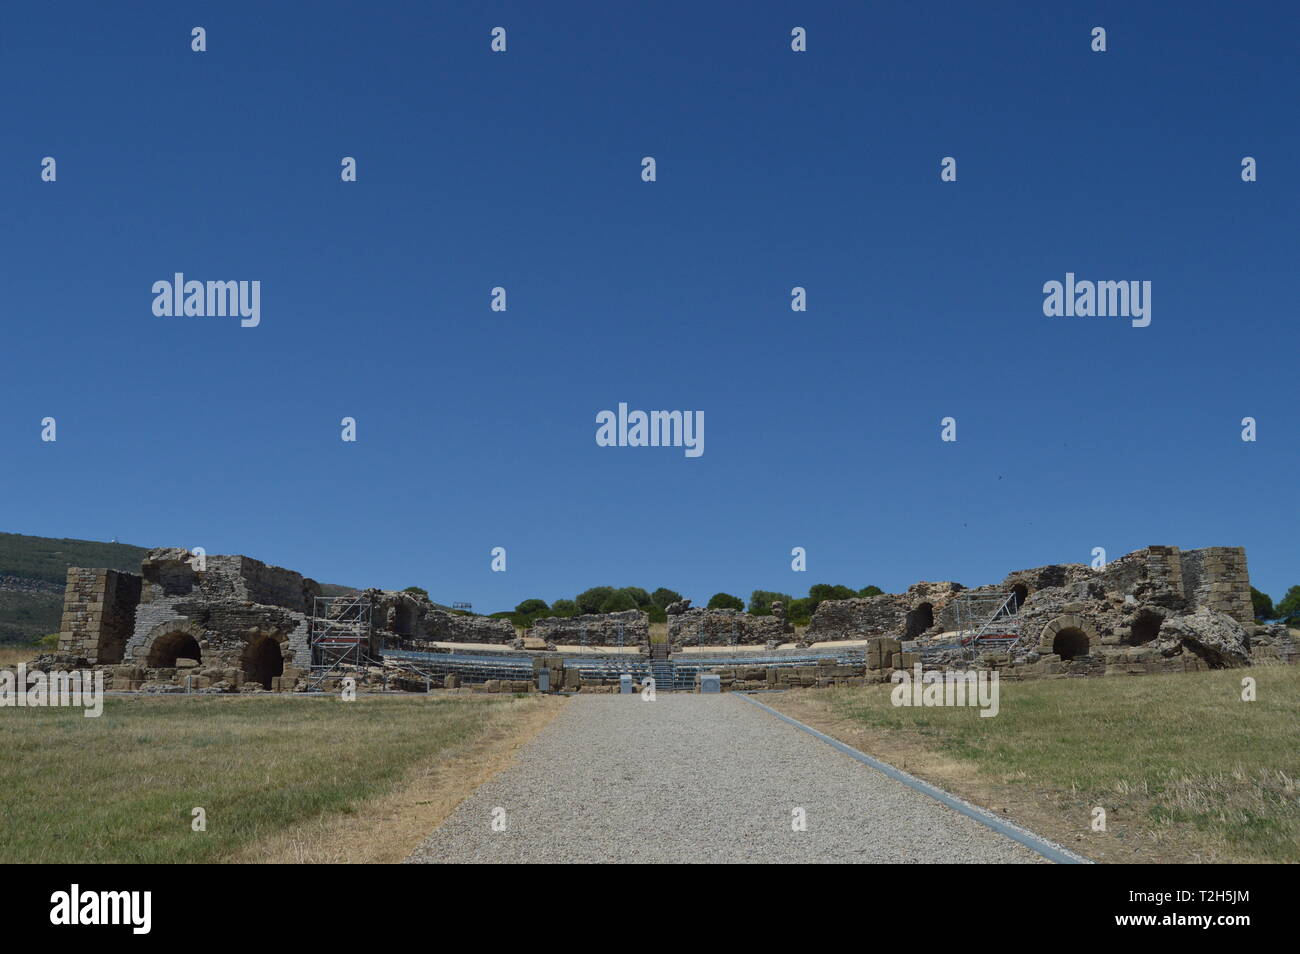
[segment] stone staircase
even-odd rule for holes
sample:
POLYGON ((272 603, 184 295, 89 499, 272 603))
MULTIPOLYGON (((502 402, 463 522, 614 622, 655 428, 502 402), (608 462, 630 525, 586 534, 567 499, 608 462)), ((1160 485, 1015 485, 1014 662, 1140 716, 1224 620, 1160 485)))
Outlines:
POLYGON ((649 664, 650 673, 655 681, 656 691, 672 692, 674 689, 676 679, 675 668, 669 656, 667 643, 658 643, 652 642, 650 645, 649 664))

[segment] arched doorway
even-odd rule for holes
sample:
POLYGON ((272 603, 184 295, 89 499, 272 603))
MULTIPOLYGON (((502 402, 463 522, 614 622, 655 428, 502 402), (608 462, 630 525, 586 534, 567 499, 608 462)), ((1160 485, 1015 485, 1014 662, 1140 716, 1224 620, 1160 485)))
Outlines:
POLYGON ((1089 637, 1082 629, 1075 627, 1065 627, 1058 631, 1053 638, 1052 652, 1060 656, 1061 660, 1068 660, 1088 655, 1089 647, 1089 637))
POLYGON ((904 638, 910 640, 918 637, 934 625, 933 606, 928 602, 923 602, 907 614, 904 638))
POLYGON ((1015 584, 1012 589, 1012 603, 1011 608, 1013 612, 1017 612, 1024 604, 1028 597, 1029 590, 1025 584, 1015 584))
POLYGON ((248 681, 259 683, 267 690, 272 689, 272 679, 283 674, 284 665, 282 653, 278 641, 269 635, 259 635, 249 642, 241 657, 241 667, 248 681))
POLYGON ((394 631, 398 636, 410 637, 415 635, 415 608, 403 601, 396 604, 395 611, 394 631))
POLYGON ((177 660, 183 658, 201 661, 201 652, 198 642, 191 634, 180 631, 173 631, 155 638, 148 653, 146 664, 148 668, 176 668, 177 660))
POLYGON ((1041 632, 1038 651, 1045 654, 1054 653, 1064 660, 1069 660, 1089 655, 1092 641, 1097 638, 1095 627, 1089 619, 1083 615, 1070 613, 1060 616, 1047 623, 1041 632))

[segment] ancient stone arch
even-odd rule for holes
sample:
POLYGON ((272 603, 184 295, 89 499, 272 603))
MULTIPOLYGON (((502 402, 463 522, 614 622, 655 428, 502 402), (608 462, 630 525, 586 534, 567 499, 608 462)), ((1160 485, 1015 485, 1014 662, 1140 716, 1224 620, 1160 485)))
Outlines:
POLYGON ((188 619, 177 619, 159 624, 152 629, 135 657, 143 658, 148 668, 174 668, 178 658, 191 658, 201 662, 204 630, 200 624, 188 619))
POLYGON ((283 674, 285 658, 288 653, 288 635, 277 630, 269 630, 251 629, 246 635, 246 643, 240 657, 240 669, 244 672, 246 680, 258 683, 268 690, 272 688, 272 679, 283 674))
POLYGON ((415 631, 417 615, 417 610, 413 601, 399 600, 394 606, 394 621, 391 630, 400 636, 411 637, 415 635, 415 631))
POLYGON ((1040 653, 1055 653, 1065 660, 1087 655, 1098 643, 1097 635, 1092 623, 1085 618, 1075 614, 1064 614, 1048 622, 1044 627, 1040 636, 1039 649, 1040 653))
POLYGON ((904 638, 909 640, 917 638, 934 625, 934 619, 933 604, 928 601, 919 603, 916 608, 906 614, 904 638))
POLYGON ((1017 613, 1027 600, 1029 595, 1029 587, 1023 583, 1017 583, 1012 588, 1013 597, 1014 597, 1012 609, 1017 613))

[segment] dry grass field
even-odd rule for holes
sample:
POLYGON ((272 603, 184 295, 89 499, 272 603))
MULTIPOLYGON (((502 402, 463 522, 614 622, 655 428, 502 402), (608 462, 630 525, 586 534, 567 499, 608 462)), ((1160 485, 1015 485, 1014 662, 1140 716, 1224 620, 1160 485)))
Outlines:
POLYGON ((1300 862, 1300 667, 1276 666, 1186 674, 1003 682, 999 715, 981 719, 976 709, 894 707, 888 686, 763 695, 763 701, 852 745, 1097 860, 1116 862, 1300 862), (1257 680, 1257 702, 1242 701, 1242 678, 1257 680), (1092 830, 1093 812, 1098 806, 1106 810, 1106 832, 1092 830))
POLYGON ((363 696, 348 704, 333 696, 109 697, 101 718, 85 718, 80 708, 0 709, 0 863, 288 861, 399 861, 482 780, 478 773, 495 771, 564 704, 559 699, 458 693, 430 696, 363 696), (192 831, 192 811, 198 806, 206 811, 207 831, 192 831))
POLYGON ((38 654, 38 650, 32 647, 26 646, 18 647, 9 646, 0 648, 0 668, 10 668, 16 666, 20 663, 32 660, 38 654))

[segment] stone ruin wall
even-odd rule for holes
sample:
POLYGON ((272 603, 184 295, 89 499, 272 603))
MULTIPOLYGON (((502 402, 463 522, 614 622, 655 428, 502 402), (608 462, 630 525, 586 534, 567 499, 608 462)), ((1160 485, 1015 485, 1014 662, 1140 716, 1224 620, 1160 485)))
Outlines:
POLYGON ((362 594, 372 604, 372 626, 380 638, 406 647, 419 649, 438 642, 481 644, 512 644, 516 639, 516 630, 508 619, 473 616, 450 612, 434 604, 424 595, 403 592, 368 589, 362 594))
POLYGON ((558 645, 616 647, 620 645, 620 626, 622 645, 649 648, 649 616, 639 609, 613 613, 580 615, 572 617, 547 617, 535 620, 528 631, 529 637, 540 639, 548 646, 558 645))
POLYGON ((1183 552, 1181 563, 1181 575, 1185 596, 1195 605, 1228 615, 1244 625, 1251 625, 1255 622, 1245 550, 1238 547, 1214 547, 1183 552))
POLYGON ((732 609, 689 608, 668 616, 668 636, 670 645, 675 649, 690 646, 757 645, 777 644, 793 641, 795 637, 794 631, 781 616, 759 616, 732 609))
MULTIPOLYGON (((820 603, 805 637, 807 641, 862 640, 940 640, 955 627, 953 608, 956 597, 1023 589, 1025 597, 1018 611, 1022 639, 1015 658, 986 657, 975 665, 1006 669, 1008 675, 1075 675, 1179 671, 1294 659, 1294 647, 1283 626, 1255 626, 1244 549, 1220 547, 1183 551, 1176 547, 1153 546, 1125 555, 1098 571, 1081 564, 1051 565, 1009 573, 1002 583, 967 590, 955 582, 917 583, 904 593, 820 603), (1081 632, 1086 650, 1063 658, 1058 637, 1081 632)), ((98 664, 107 668, 110 689, 189 682, 194 689, 293 688, 310 667, 309 618, 318 585, 295 572, 241 556, 208 556, 205 570, 195 570, 184 549, 162 549, 149 552, 138 575, 113 570, 69 568, 56 665, 98 664), (254 656, 268 652, 280 668, 273 678, 254 656)), ((451 613, 417 594, 370 590, 375 635, 405 645, 451 642, 519 645, 511 621, 451 613)), ((778 645, 795 639, 779 605, 772 616, 755 616, 735 610, 692 609, 685 600, 669 608, 668 631, 672 646, 778 645)), ((649 621, 645 612, 632 612, 537 620, 529 633, 549 646, 582 644, 616 647, 621 623, 624 646, 649 647, 649 621)), ((767 685, 823 685, 827 673, 778 673, 764 673, 767 685)), ((739 688, 751 685, 753 672, 743 672, 727 673, 739 688)), ((870 683, 887 670, 882 658, 877 671, 869 664, 861 677, 870 683)), ((934 665, 970 665, 938 654, 934 665)), ((858 679, 837 671, 834 677, 858 679)))
MULTIPOLYGON (((1152 546, 1123 556, 1097 571, 1083 564, 1051 565, 1009 573, 1002 583, 968 589, 951 582, 914 584, 906 593, 821 602, 808 627, 807 640, 815 642, 888 636, 907 640, 957 629, 953 601, 959 595, 982 595, 1022 588, 1026 595, 1019 611, 1023 629, 1025 622, 1061 614, 1067 604, 1092 604, 1075 612, 1089 609, 1106 617, 1133 617, 1137 607, 1157 608, 1162 617, 1205 608, 1228 616, 1245 626, 1255 625, 1244 549, 1219 547, 1188 551, 1168 546, 1152 546), (914 614, 927 605, 934 618, 933 625, 922 631, 914 614)), ((1126 625, 1106 619, 1111 628, 1126 625)))
POLYGON ((280 672, 276 677, 291 682, 310 667, 309 611, 320 586, 296 572, 242 556, 207 556, 204 570, 195 569, 189 551, 175 548, 151 550, 142 563, 143 586, 133 635, 127 646, 122 663, 136 668, 142 681, 166 681, 189 674, 193 688, 206 688, 224 683, 237 688, 260 664, 254 661, 259 650, 274 658, 278 649, 280 672), (274 641, 275 649, 260 645, 265 639, 274 641), (197 644, 199 656, 194 660, 192 645, 197 644), (177 661, 196 660, 193 666, 177 661))
MULTIPOLYGON (((955 598, 1016 591, 1022 599, 1016 614, 1021 639, 1016 648, 1016 664, 1044 665, 1046 674, 1056 674, 1055 665, 1070 675, 1113 672, 1115 666, 1132 666, 1134 671, 1182 671, 1185 666, 1216 668, 1250 664, 1251 659, 1278 658, 1291 654, 1286 628, 1255 625, 1244 549, 1216 547, 1185 551, 1169 546, 1151 546, 1126 555, 1097 570, 1081 564, 1047 566, 1010 573, 1002 583, 967 590, 954 583, 916 584, 903 594, 821 603, 805 638, 820 641, 885 637, 936 643, 950 642, 956 626, 955 598), (915 616, 925 603, 933 614, 934 626, 920 632, 915 616)), ((957 652, 939 655, 942 662, 957 663, 962 654, 957 652)))
POLYGON ((914 638, 930 630, 942 619, 953 597, 964 589, 960 584, 949 582, 923 582, 912 585, 904 594, 884 594, 872 597, 825 601, 819 604, 804 636, 810 642, 866 639, 882 636, 914 638), (923 612, 929 606, 928 618, 923 612))
POLYGON ((134 630, 137 605, 140 600, 142 579, 138 575, 107 569, 86 569, 69 567, 67 575, 58 651, 102 663, 116 663, 122 661, 126 645, 134 630))
POLYGON ((290 688, 310 665, 308 610, 320 587, 295 572, 241 556, 207 556, 203 569, 194 569, 192 555, 181 547, 150 550, 143 561, 140 575, 111 570, 69 568, 58 653, 71 664, 106 666, 110 689, 137 689, 144 685, 180 683, 187 678, 192 689, 242 687, 252 676, 261 688, 290 688))

